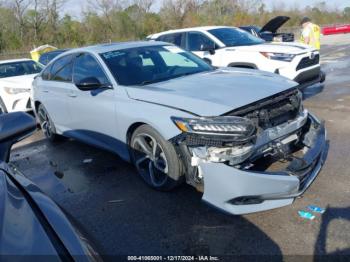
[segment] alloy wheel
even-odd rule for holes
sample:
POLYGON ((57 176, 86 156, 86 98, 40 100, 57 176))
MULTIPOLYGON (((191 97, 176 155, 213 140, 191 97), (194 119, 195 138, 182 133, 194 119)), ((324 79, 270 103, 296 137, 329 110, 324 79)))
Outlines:
POLYGON ((146 181, 150 182, 154 187, 159 187, 165 184, 167 180, 168 176, 168 162, 165 155, 164 151, 162 147, 155 138, 148 134, 143 133, 136 136, 133 142, 134 159, 136 168, 146 181))
POLYGON ((51 121, 49 119, 48 115, 44 109, 43 107, 40 107, 38 111, 38 115, 40 124, 43 131, 46 137, 51 138, 53 134, 52 130, 51 121))

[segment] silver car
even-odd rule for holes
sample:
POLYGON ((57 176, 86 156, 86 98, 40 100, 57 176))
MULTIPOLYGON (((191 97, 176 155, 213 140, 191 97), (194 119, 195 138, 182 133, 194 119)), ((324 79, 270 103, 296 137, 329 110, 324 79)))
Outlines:
POLYGON ((138 172, 147 184, 156 189, 164 191, 170 190, 185 181, 203 193, 203 200, 216 207, 232 214, 243 214, 275 208, 291 204, 296 197, 304 193, 317 176, 326 158, 328 146, 324 124, 302 107, 302 98, 295 82, 274 74, 250 69, 226 68, 214 68, 196 56, 173 45, 160 42, 127 42, 93 46, 68 51, 52 61, 34 81, 32 103, 46 137, 53 140, 61 135, 74 138, 116 153, 125 160, 134 163, 138 172))

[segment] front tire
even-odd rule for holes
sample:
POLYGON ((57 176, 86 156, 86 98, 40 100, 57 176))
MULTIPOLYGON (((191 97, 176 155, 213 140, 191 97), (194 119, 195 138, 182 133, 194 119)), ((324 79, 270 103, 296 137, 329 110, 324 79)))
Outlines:
POLYGON ((47 111, 43 105, 44 104, 40 104, 38 107, 38 111, 37 112, 40 125, 43 132, 46 138, 50 140, 52 142, 54 142, 58 140, 58 136, 56 133, 56 131, 53 123, 47 111))
POLYGON ((163 191, 170 191, 182 182, 181 167, 180 162, 173 145, 167 141, 153 128, 147 125, 142 125, 135 130, 131 138, 130 146, 131 148, 131 158, 139 174, 149 186, 155 189, 163 191))

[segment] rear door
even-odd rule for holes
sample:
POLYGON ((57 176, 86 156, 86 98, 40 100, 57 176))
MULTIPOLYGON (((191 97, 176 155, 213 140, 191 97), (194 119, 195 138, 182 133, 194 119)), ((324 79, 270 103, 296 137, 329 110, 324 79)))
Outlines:
POLYGON ((178 46, 184 49, 186 48, 185 37, 185 33, 171 33, 173 34, 169 34, 163 35, 157 38, 157 41, 161 41, 173 44, 178 46))
MULTIPOLYGON (((71 119, 71 136, 75 137, 91 144, 93 144, 106 149, 112 150, 115 145, 116 130, 115 97, 115 93, 113 88, 103 88, 87 91, 82 91, 76 85, 72 88, 68 102, 71 119)), ((97 78, 100 83, 108 85, 111 83, 100 63, 94 55, 89 53, 81 53, 76 56, 73 68, 73 81, 75 84, 83 82, 86 79, 97 78)))
POLYGON ((67 99, 69 96, 70 92, 74 86, 72 82, 72 71, 73 55, 67 55, 60 58, 44 70, 41 78, 37 83, 37 87, 39 94, 39 99, 44 105, 54 123, 56 128, 59 131, 64 132, 68 128, 70 120, 70 116, 68 108, 67 99))

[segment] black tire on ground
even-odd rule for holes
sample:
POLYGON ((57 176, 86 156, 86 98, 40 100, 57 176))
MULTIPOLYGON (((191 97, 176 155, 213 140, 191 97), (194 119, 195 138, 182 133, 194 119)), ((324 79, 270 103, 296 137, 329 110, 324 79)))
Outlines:
POLYGON ((48 113, 43 104, 39 104, 37 112, 39 123, 44 134, 46 138, 50 140, 51 142, 55 142, 59 139, 59 135, 56 134, 56 130, 54 125, 48 113))
POLYGON ((181 171, 181 164, 174 147, 171 143, 165 140, 155 129, 148 125, 142 125, 136 129, 132 135, 130 143, 131 153, 131 158, 139 174, 149 186, 155 189, 168 192, 183 182, 183 178, 181 171))

